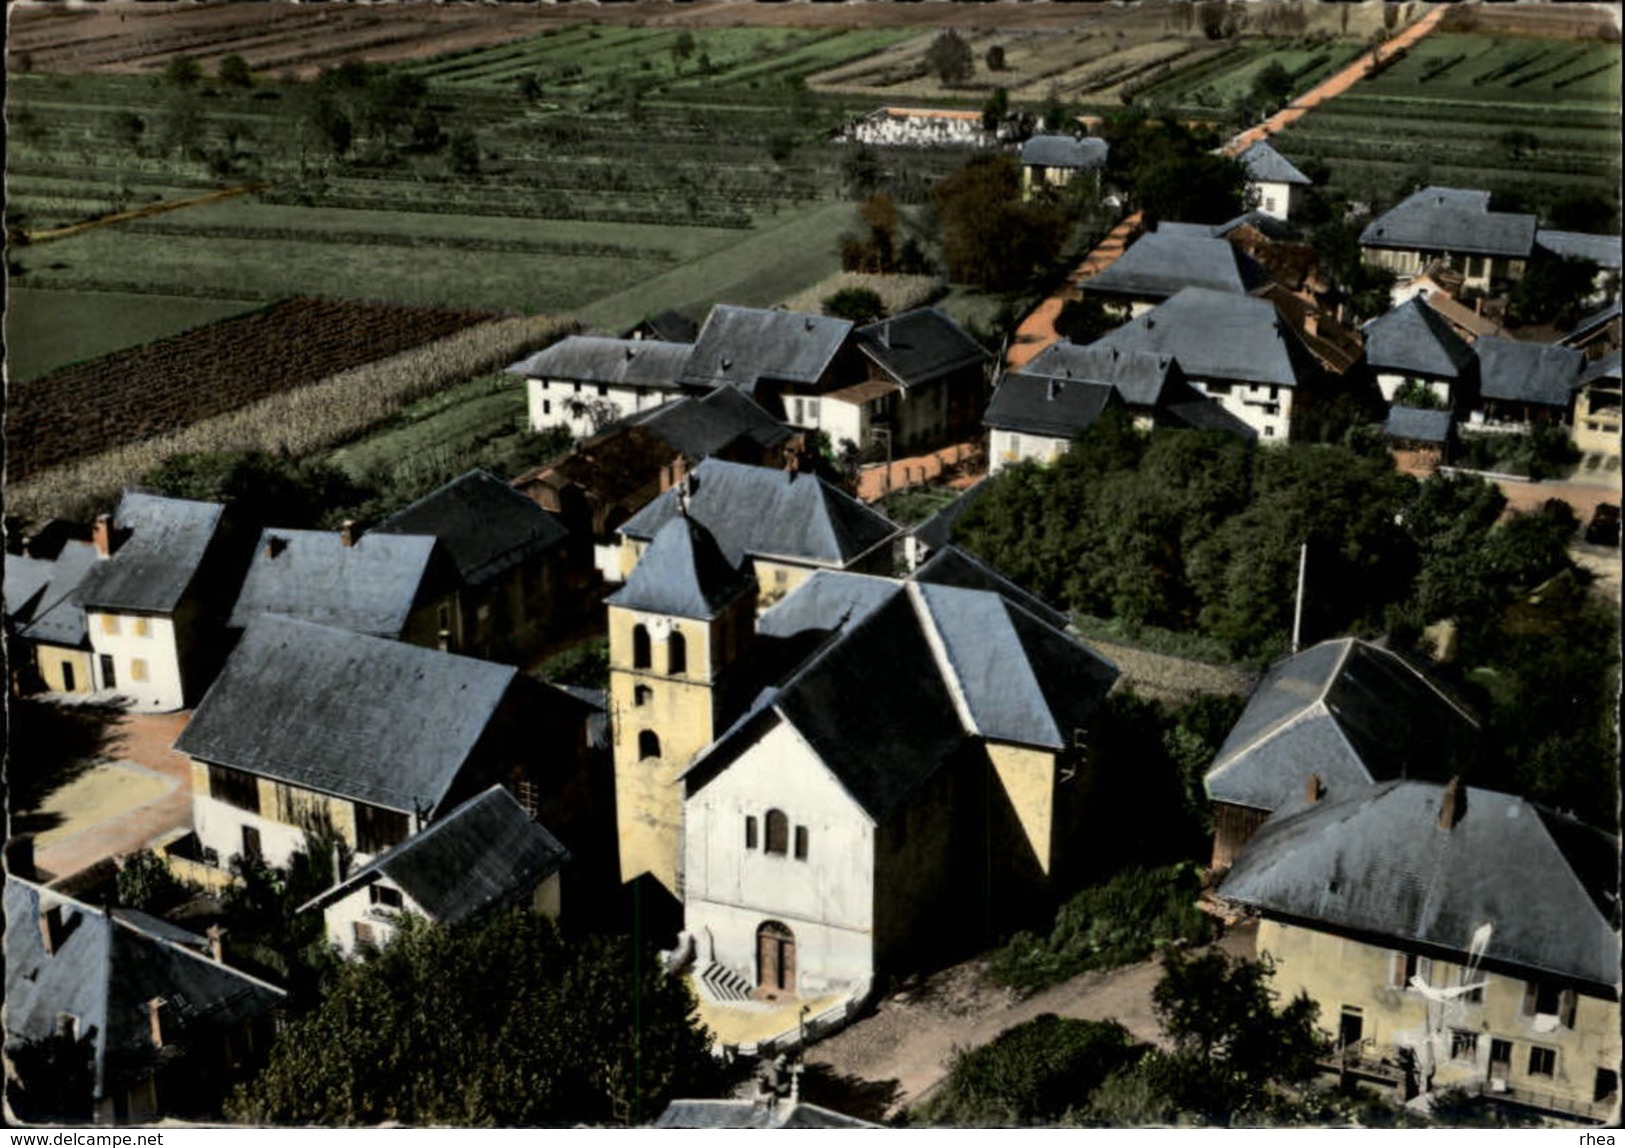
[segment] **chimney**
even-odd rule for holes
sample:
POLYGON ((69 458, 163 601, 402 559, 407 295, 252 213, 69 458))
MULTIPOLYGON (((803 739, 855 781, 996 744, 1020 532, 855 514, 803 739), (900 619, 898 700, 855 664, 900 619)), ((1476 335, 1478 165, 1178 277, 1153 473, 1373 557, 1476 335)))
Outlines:
POLYGON ((1304 318, 1304 330, 1307 335, 1313 337, 1318 337, 1318 315, 1313 313, 1307 313, 1304 318))
POLYGON ((357 521, 350 519, 342 523, 340 534, 341 544, 345 547, 354 547, 359 534, 357 521))
POLYGON ((111 516, 107 514, 100 514, 96 519, 93 532, 93 542, 99 558, 109 558, 111 551, 111 516))
POLYGON ((1318 803, 1324 795, 1325 788, 1318 774, 1311 773, 1306 782, 1304 794, 1305 800, 1311 804, 1318 803))
POLYGON ((62 905, 55 905, 48 908, 42 907, 39 914, 39 926, 42 945, 47 955, 54 955, 66 935, 64 915, 62 905))
POLYGON ((890 349, 891 345, 889 335, 889 320, 881 325, 880 331, 878 337, 878 342, 883 348, 890 349))
POLYGON ((1156 323, 1155 318, 1147 317, 1145 323, 1145 329, 1150 330, 1155 328, 1156 323))
POLYGON ((635 358, 636 353, 636 349, 628 345, 625 349, 625 358, 629 361, 635 358))
POLYGON ((1047 400, 1052 402, 1056 400, 1060 391, 1060 381, 1053 379, 1048 381, 1047 394, 1047 400))
POLYGON ((1437 822, 1438 828, 1450 832, 1460 820, 1465 810, 1465 794, 1461 786, 1459 778, 1452 778, 1445 787, 1442 794, 1437 822))
POLYGON ((1484 308, 1484 300, 1482 295, 1474 300, 1474 308, 1475 314, 1482 316, 1484 308))
POLYGON ((168 1019, 173 1013, 166 998, 156 997, 148 1001, 148 1009, 151 1041, 154 1047, 162 1048, 165 1043, 165 1027, 172 1022, 168 1019))
POLYGON ((212 959, 218 963, 225 964, 223 939, 227 930, 217 924, 208 927, 206 934, 212 959))
POLYGON ((264 554, 267 559, 275 559, 285 550, 288 544, 288 539, 273 535, 268 535, 264 547, 264 554))
POLYGON ((804 327, 807 332, 812 332, 816 326, 816 321, 813 317, 809 316, 804 319, 804 327))

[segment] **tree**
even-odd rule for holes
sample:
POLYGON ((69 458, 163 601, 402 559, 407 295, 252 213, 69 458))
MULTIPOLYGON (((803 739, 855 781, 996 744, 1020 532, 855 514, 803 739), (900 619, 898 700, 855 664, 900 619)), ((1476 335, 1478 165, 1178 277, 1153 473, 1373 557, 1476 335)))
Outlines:
POLYGON ((671 53, 674 64, 674 70, 680 71, 682 63, 689 59, 697 49, 697 43, 692 31, 683 28, 678 34, 671 47, 671 53))
POLYGON ((1007 68, 1005 47, 998 44, 993 44, 988 49, 984 58, 985 65, 989 71, 1003 71, 1007 68))
POLYGON ((158 913, 179 901, 185 894, 185 888, 176 880, 163 860, 150 850, 143 850, 128 857, 118 872, 116 881, 119 904, 150 913, 158 913))
POLYGON ((847 235, 841 240, 842 270, 884 274, 897 271, 899 255, 898 237, 900 218, 895 202, 888 193, 880 193, 869 198, 859 205, 858 212, 868 231, 865 237, 847 235))
POLYGON ((1009 112, 1008 90, 1003 87, 996 87, 984 105, 982 112, 982 125, 985 130, 991 132, 997 131, 1009 112))
POLYGON ((178 56, 171 59, 163 73, 165 81, 174 87, 183 88, 192 88, 201 81, 204 74, 201 64, 195 59, 184 56, 178 56))
POLYGON ((1141 209, 1149 221, 1174 221, 1200 223, 1220 223, 1239 215, 1246 207, 1247 171, 1238 159, 1221 155, 1201 154, 1165 154, 1153 157, 1133 173, 1134 190, 1141 209))
POLYGON ((1007 155, 979 155, 937 183, 931 190, 941 229, 942 256, 950 279, 998 292, 1018 287, 1055 257, 1069 227, 1063 215, 1050 206, 1021 203, 1019 172, 1014 156, 1007 155))
POLYGON ((937 35, 925 52, 924 61, 928 70, 938 76, 942 83, 949 86, 961 85, 970 79, 974 71, 974 55, 967 41, 955 30, 947 29, 937 35))
POLYGON ((65 1032, 30 1040, 6 1052, 11 1068, 6 1074, 5 1091, 9 1111, 27 1123, 88 1124, 92 1119, 96 1075, 96 1035, 89 1032, 77 1037, 65 1032))
POLYGON ((217 66, 216 74, 221 83, 231 87, 248 88, 253 86, 253 75, 248 63, 240 54, 232 53, 222 58, 217 66))
POLYGON ((179 498, 230 503, 238 520, 251 527, 273 525, 304 528, 339 524, 345 517, 358 517, 357 509, 377 493, 356 483, 345 471, 314 459, 301 460, 260 451, 225 451, 176 454, 142 477, 141 485, 152 492, 179 498))
POLYGON ((1277 60, 1272 60, 1255 75, 1251 88, 1251 94, 1253 101, 1268 108, 1277 108, 1286 104, 1291 98, 1293 83, 1293 75, 1277 60))
POLYGON ((1121 324, 1109 313, 1098 299, 1090 297, 1069 300, 1064 303, 1054 323, 1055 331, 1075 344, 1089 344, 1121 324))
POLYGON ((958 1051, 941 1090, 911 1115, 910 1124, 970 1127, 1015 1127, 1056 1124, 1072 1108, 1082 1103, 1107 1076, 1143 1056, 1147 1046, 1135 1043, 1128 1031, 1115 1021, 1065 1019, 1046 1013, 1004 1032, 984 1047, 958 1051))
POLYGON ((886 307, 880 295, 871 288, 855 286, 844 288, 821 301, 821 309, 825 315, 848 320, 858 325, 866 325, 885 317, 886 307))
POLYGON ((722 1095, 726 1081, 720 1064, 709 1054, 710 1035, 694 1020, 695 1003, 685 981, 660 974, 652 951, 635 949, 627 940, 589 938, 565 943, 547 919, 515 910, 470 928, 448 929, 408 916, 391 942, 371 959, 345 967, 322 1005, 282 1033, 262 1074, 227 1105, 229 1117, 257 1123, 349 1126, 387 1121, 464 1126, 636 1125, 653 1119, 672 1098, 722 1095))
POLYGON ((1542 257, 1537 255, 1529 264, 1523 277, 1513 286, 1508 299, 1510 317, 1521 326, 1555 322, 1561 326, 1569 326, 1579 318, 1587 298, 1591 296, 1598 266, 1590 260, 1568 257, 1542 257))
POLYGON ((449 167, 454 173, 462 175, 473 175, 479 173, 481 156, 478 142, 473 132, 465 128, 457 130, 450 134, 447 144, 447 158, 449 167))

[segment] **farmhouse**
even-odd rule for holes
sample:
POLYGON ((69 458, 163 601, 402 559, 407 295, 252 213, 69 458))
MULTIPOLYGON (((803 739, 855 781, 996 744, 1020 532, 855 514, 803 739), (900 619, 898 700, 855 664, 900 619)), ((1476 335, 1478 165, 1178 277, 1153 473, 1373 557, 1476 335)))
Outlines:
POLYGON ((484 470, 470 471, 379 523, 360 543, 382 537, 433 538, 456 572, 455 605, 445 626, 438 615, 443 599, 437 601, 435 624, 445 648, 488 659, 522 664, 539 652, 544 641, 576 620, 573 608, 587 578, 586 562, 577 558, 581 548, 571 546, 569 529, 529 498, 484 470))
POLYGON ((1342 795, 1376 781, 1417 777, 1438 779, 1456 775, 1470 764, 1477 747, 1477 723, 1410 664, 1393 653, 1355 638, 1326 641, 1276 664, 1265 675, 1206 773, 1204 784, 1214 809, 1215 838, 1212 869, 1224 871, 1269 815, 1303 793, 1342 795))
POLYGON ((1249 197, 1263 214, 1284 221, 1289 220, 1295 200, 1302 195, 1302 189, 1312 185, 1312 181, 1267 141, 1260 140, 1249 147, 1237 157, 1247 170, 1248 178, 1247 188, 1249 197))
POLYGON ((98 560, 98 552, 90 542, 67 540, 51 559, 29 553, 5 557, 4 584, 7 644, 14 690, 40 687, 52 693, 87 694, 93 690, 92 652, 84 609, 76 597, 79 585, 98 560))
POLYGON ((1573 437, 1576 448, 1584 453, 1616 458, 1620 456, 1621 408, 1621 351, 1617 348, 1605 356, 1587 365, 1581 376, 1575 398, 1575 412, 1573 422, 1573 437))
POLYGON ((200 695, 218 662, 219 590, 234 584, 222 506, 126 491, 114 516, 97 518, 93 540, 97 559, 80 582, 75 598, 84 611, 95 658, 91 675, 96 690, 119 693, 134 710, 159 711, 182 709, 200 695))
POLYGON ((1514 796, 1467 787, 1458 781, 1391 780, 1310 797, 1276 813, 1244 849, 1218 891, 1221 897, 1260 916, 1257 947, 1275 960, 1275 989, 1285 997, 1302 992, 1319 1005, 1321 1024, 1337 1050, 1328 1066, 1353 1077, 1392 1085, 1405 1096, 1452 1088, 1568 1118, 1611 1123, 1618 1121, 1620 1061, 1618 839, 1514 796))
POLYGON ((1228 413, 1266 441, 1286 441, 1294 405, 1308 401, 1324 376, 1319 363, 1271 303, 1239 294, 1190 286, 1154 309, 1102 337, 1092 346, 1126 353, 1143 352, 1174 358, 1194 390, 1215 400, 1228 413))
POLYGON ((1375 379, 1384 402, 1408 401, 1417 406, 1423 398, 1446 411, 1470 399, 1475 389, 1478 362, 1471 346, 1422 297, 1415 297, 1365 325, 1365 363, 1375 379))
POLYGON ((1525 343, 1496 336, 1481 337, 1473 346, 1479 362, 1480 394, 1479 408, 1471 413, 1470 421, 1473 426, 1508 427, 1568 424, 1585 362, 1582 352, 1562 346, 1525 343))
POLYGON ((1145 233, 1105 270, 1079 284, 1082 297, 1099 299, 1127 317, 1138 317, 1189 287, 1241 296, 1251 295, 1268 284, 1268 275, 1248 256, 1226 240, 1177 228, 1145 233))
POLYGON ((1537 222, 1534 215, 1490 211, 1491 192, 1430 186, 1415 193, 1367 225, 1359 239, 1367 259, 1405 279, 1420 273, 1433 259, 1443 260, 1463 276, 1466 288, 1487 293, 1521 277, 1534 250, 1537 222))
POLYGON ((304 845, 306 829, 326 823, 360 861, 368 861, 417 833, 465 799, 498 782, 507 786, 527 811, 590 845, 587 707, 571 696, 519 674, 514 668, 266 614, 251 623, 216 682, 174 745, 193 759, 193 823, 205 862, 223 868, 232 856, 257 857, 281 868, 304 845))
POLYGON ((1100 173, 1107 164, 1109 149, 1105 139, 1052 134, 1032 136, 1022 147, 1019 158, 1023 197, 1029 199, 1038 192, 1056 190, 1067 187, 1080 178, 1093 180, 1093 190, 1098 194, 1100 173))
POLYGON ((984 419, 989 431, 989 477, 1007 467, 1024 462, 1049 463, 1069 451, 1073 439, 1095 423, 1108 408, 1123 404, 1113 384, 1080 378, 1061 379, 1025 372, 1005 376, 996 391, 984 419))
POLYGON ((650 339, 620 339, 574 334, 507 368, 507 373, 526 378, 531 429, 540 431, 563 426, 578 438, 597 433, 619 417, 653 407, 683 392, 679 384, 693 346, 650 339))
POLYGON ((411 913, 449 927, 507 907, 523 907, 558 921, 561 907, 560 872, 569 859, 568 851, 547 829, 532 819, 504 787, 496 785, 469 799, 421 832, 387 851, 299 909, 303 912, 321 910, 328 941, 347 957, 358 957, 367 947, 381 948, 390 942, 402 914, 411 913))
MULTIPOLYGON (((5 887, 5 1043, 9 1108, 29 1118, 33 1100, 25 1088, 15 1095, 12 1066, 24 1063, 41 1041, 64 1036, 84 1052, 92 1074, 89 1116, 99 1125, 151 1121, 166 1115, 197 1115, 189 1105, 219 1097, 230 1085, 247 1077, 269 1049, 285 991, 222 963, 217 944, 132 910, 99 908, 9 873, 5 887)), ((38 1081, 52 1070, 34 1067, 22 1079, 38 1081)))
POLYGON ((937 308, 921 308, 862 327, 855 334, 856 343, 867 362, 867 376, 862 382, 827 393, 821 410, 820 427, 838 447, 843 442, 862 448, 884 434, 895 451, 929 448, 974 432, 986 397, 986 367, 992 356, 951 319, 937 308))

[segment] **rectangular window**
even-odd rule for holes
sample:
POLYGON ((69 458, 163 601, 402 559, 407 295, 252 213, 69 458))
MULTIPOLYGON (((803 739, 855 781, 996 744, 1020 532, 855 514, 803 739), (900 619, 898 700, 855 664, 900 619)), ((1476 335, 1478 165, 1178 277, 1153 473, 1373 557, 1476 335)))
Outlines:
POLYGON ((1479 1034, 1473 1031, 1456 1029, 1451 1031, 1451 1059, 1470 1062, 1476 1061, 1479 1034))
POLYGON ((134 636, 144 638, 150 636, 150 622, 148 618, 144 617, 137 617, 133 619, 133 630, 134 636))
POLYGON ((747 815, 745 819, 745 848, 752 850, 756 849, 758 845, 758 826, 756 817, 747 815))
POLYGON ((105 654, 99 656, 102 682, 102 689, 111 689, 116 688, 117 682, 114 659, 111 655, 105 654))
POLYGON ((357 921, 353 923, 354 944, 358 947, 375 945, 375 936, 371 923, 357 921))
POLYGON ((1270 426, 1266 426, 1264 429, 1264 433, 1265 437, 1274 437, 1275 433, 1274 427, 1270 426))
POLYGON ((1501 1039, 1492 1039, 1490 1050, 1490 1063, 1493 1071, 1498 1065, 1503 1069, 1511 1064, 1513 1049, 1512 1042, 1501 1039))
POLYGON ((542 412, 544 416, 551 416, 551 401, 544 399, 542 405, 542 412))
POLYGON ((102 633, 109 635, 117 635, 121 632, 119 619, 118 616, 110 614, 101 615, 102 633))
POLYGON ((132 659, 131 666, 131 679, 135 682, 147 682, 149 678, 148 665, 146 659, 132 659))
POLYGON ((1597 1068, 1595 1075, 1593 1103, 1602 1103, 1610 1100, 1618 1092, 1618 1077, 1617 1070, 1605 1068, 1597 1068))
POLYGON ((375 883, 369 887, 369 900, 372 905, 395 909, 401 909, 403 905, 403 896, 400 890, 375 883))
POLYGON ((356 816, 357 850, 362 853, 377 854, 405 840, 409 831, 407 815, 398 811, 383 809, 357 802, 355 806, 356 816))
POLYGON ((242 856, 246 859, 259 861, 263 859, 261 835, 258 828, 245 825, 242 829, 242 856))
POLYGON ((1405 989, 1411 987, 1412 978, 1419 978, 1424 985, 1431 985, 1432 969, 1432 962, 1430 958, 1395 950, 1390 957, 1390 967, 1389 982, 1390 987, 1405 989))
POLYGON ((1531 1046, 1528 1064, 1528 1072, 1530 1076, 1551 1078, 1555 1075, 1556 1053, 1555 1049, 1536 1046, 1531 1046))
POLYGON ((1012 457, 1019 458, 1021 450, 1021 440, 1019 435, 1013 433, 1009 435, 1009 452, 1012 457))
POLYGON ((209 764, 209 795, 231 806, 256 814, 260 812, 259 789, 257 779, 254 775, 224 766, 209 764))
POLYGON ((804 826, 797 826, 794 831, 794 849, 796 860, 806 861, 808 854, 809 836, 808 829, 804 826))
POLYGON ((600 397, 607 397, 608 393, 608 385, 601 383, 597 385, 597 395, 600 397))

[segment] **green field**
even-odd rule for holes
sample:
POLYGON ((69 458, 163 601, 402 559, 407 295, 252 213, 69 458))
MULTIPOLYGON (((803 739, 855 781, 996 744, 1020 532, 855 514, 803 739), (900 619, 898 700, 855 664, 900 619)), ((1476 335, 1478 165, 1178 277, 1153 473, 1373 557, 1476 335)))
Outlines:
POLYGON ((1466 34, 1437 34, 1426 39, 1377 76, 1315 110, 1277 136, 1277 146, 1295 159, 1318 159, 1330 166, 1332 184, 1357 199, 1386 204, 1418 182, 1516 192, 1537 210, 1576 190, 1617 196, 1620 170, 1620 49, 1617 44, 1466 34), (1509 131, 1533 137, 1509 146, 1509 131))
POLYGON ((124 294, 103 292, 43 291, 13 288, 8 294, 5 322, 6 368, 10 381, 29 380, 53 369, 174 334, 251 309, 255 303, 228 299, 200 299, 147 294, 124 294))

